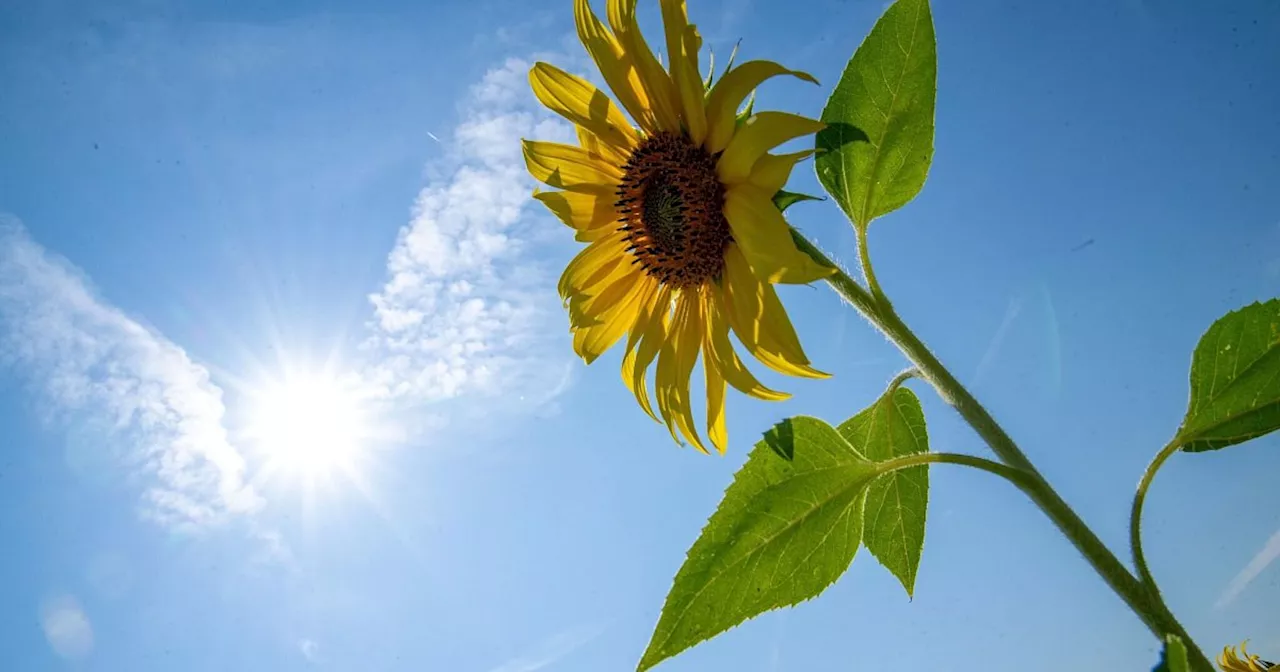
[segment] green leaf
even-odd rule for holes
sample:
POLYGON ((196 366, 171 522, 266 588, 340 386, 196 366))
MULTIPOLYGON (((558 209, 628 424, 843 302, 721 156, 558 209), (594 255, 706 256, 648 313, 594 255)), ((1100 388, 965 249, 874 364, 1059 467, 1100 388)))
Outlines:
POLYGON ((829 99, 820 119, 829 126, 816 135, 817 157, 814 167, 821 183, 858 227, 866 228, 872 220, 906 204, 919 193, 925 181, 933 153, 934 115, 936 91, 936 47, 934 30, 928 0, 897 0, 884 14, 854 54, 829 99))
POLYGON ((793 605, 818 595, 848 569, 860 545, 864 492, 878 471, 828 424, 816 418, 798 417, 780 422, 755 447, 692 548, 676 576, 653 636, 637 668, 641 671, 770 609, 793 605), (775 456, 775 451, 791 455, 790 461, 775 456))
MULTIPOLYGON (((928 496, 928 470, 924 465, 895 471, 884 475, 870 485, 867 495, 863 541, 874 556, 901 581, 908 594, 912 596, 924 542, 928 496)), ((916 395, 906 387, 895 387, 884 394, 872 405, 839 426, 838 432, 870 461, 879 462, 901 456, 928 452, 928 441, 924 415, 916 395)))
POLYGON ((1151 672, 1190 672, 1186 646, 1178 636, 1171 634, 1167 636, 1160 663, 1151 672))
POLYGON ((1190 397, 1189 408, 1176 439, 1186 451, 1195 452, 1218 449, 1259 437, 1280 428, 1280 299, 1273 299, 1265 303, 1256 303, 1228 314, 1214 323, 1202 337, 1194 352, 1190 375, 1190 397))
POLYGON ((773 202, 780 212, 784 212, 787 208, 796 203, 802 201, 823 200, 819 197, 797 192, 792 192, 784 190, 779 190, 772 198, 773 202))

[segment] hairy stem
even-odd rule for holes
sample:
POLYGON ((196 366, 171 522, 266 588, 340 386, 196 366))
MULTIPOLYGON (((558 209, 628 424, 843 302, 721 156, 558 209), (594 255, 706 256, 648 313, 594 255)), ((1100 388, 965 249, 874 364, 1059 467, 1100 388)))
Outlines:
POLYGON ((890 382, 887 387, 887 391, 894 391, 904 383, 908 379, 920 377, 920 373, 915 367, 911 367, 898 373, 890 382))
POLYGON ((1147 492, 1156 474, 1168 458, 1174 454, 1182 446, 1175 440, 1166 445, 1157 455, 1146 469, 1139 483, 1132 505, 1130 519, 1130 542, 1133 559, 1139 578, 1155 595, 1159 595, 1156 584, 1147 564, 1142 547, 1141 532, 1141 518, 1147 492))
POLYGON ((1166 461, 1181 448, 1181 443, 1176 438, 1162 449, 1147 467, 1136 490, 1130 514, 1130 543, 1133 560, 1139 580, 1149 592, 1151 601, 1158 607, 1162 609, 1170 620, 1176 622, 1176 620, 1166 605, 1147 563, 1142 545, 1141 530, 1141 520, 1147 492, 1156 474, 1166 461))
POLYGON ((890 305, 886 296, 883 292, 876 277, 870 257, 866 234, 868 226, 855 226, 860 264, 873 300, 878 304, 886 306, 890 305))
MULTIPOLYGON (((1016 470, 1024 481, 1018 485, 1050 519, 1093 567, 1098 574, 1160 640, 1167 634, 1176 634, 1186 643, 1192 669, 1204 672, 1213 672, 1213 666, 1170 613, 1122 563, 1049 484, 1015 443, 988 412, 907 326, 878 291, 868 292, 820 250, 800 234, 792 231, 798 246, 816 261, 838 271, 826 281, 846 300, 893 342, 912 363, 922 378, 933 386, 941 398, 959 413, 1004 464, 1016 470)), ((873 278, 865 243, 865 231, 859 230, 859 249, 863 268, 869 279, 873 278)))
POLYGON ((1158 590, 1149 569, 1142 549, 1141 530, 1141 518, 1147 492, 1157 472, 1168 458, 1180 448, 1180 444, 1175 440, 1164 447, 1148 466, 1141 479, 1134 497, 1130 518, 1130 541, 1134 564, 1137 570, 1139 580, 1145 584, 1158 596, 1158 590))

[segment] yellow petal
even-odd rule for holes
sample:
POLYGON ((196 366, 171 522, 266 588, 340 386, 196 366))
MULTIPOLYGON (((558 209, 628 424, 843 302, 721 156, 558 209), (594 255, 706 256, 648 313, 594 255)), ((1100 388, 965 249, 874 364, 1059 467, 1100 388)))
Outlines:
POLYGON ((705 381, 707 396, 707 413, 708 433, 710 441, 720 454, 725 454, 727 447, 727 432, 725 418, 726 381, 709 357, 704 362, 705 381))
POLYGON ((721 180, 728 184, 740 183, 746 180, 757 160, 770 150, 789 140, 816 132, 826 127, 822 122, 783 112, 767 111, 754 114, 733 134, 717 164, 717 170, 721 180))
POLYGON ((558 284, 558 291, 562 299, 566 299, 573 293, 584 292, 591 286, 590 279, 603 268, 610 264, 618 264, 626 254, 623 243, 625 232, 615 232, 591 244, 581 251, 567 264, 558 284))
POLYGON ((811 378, 828 378, 828 374, 811 367, 787 314, 772 286, 757 279, 750 269, 745 258, 735 245, 731 245, 726 254, 726 263, 723 280, 725 314, 731 327, 745 348, 758 360, 773 370, 792 376, 811 378))
POLYGON ((705 365, 712 362, 730 385, 747 395, 767 401, 779 401, 790 398, 790 394, 773 390, 762 384, 742 362, 734 350, 729 337, 729 324, 723 312, 726 311, 724 292, 721 288, 713 284, 708 287, 704 309, 706 323, 706 337, 704 343, 705 365))
POLYGON ((1259 656, 1247 652, 1247 641, 1239 645, 1240 653, 1237 654, 1234 647, 1226 646, 1217 659, 1218 664, 1224 672, 1262 672, 1271 668, 1264 663, 1259 656))
POLYGON ((734 133, 737 111, 749 93, 769 78, 780 75, 790 75, 817 84, 817 80, 807 73, 790 70, 775 62, 758 60, 744 63, 724 74, 708 94, 706 103, 709 128, 706 148, 713 153, 724 150, 734 133))
POLYGON ((640 282, 645 275, 644 270, 623 261, 609 275, 596 284, 597 291, 593 293, 580 293, 572 297, 569 302, 569 313, 571 325, 578 327, 591 326, 599 322, 599 316, 615 306, 629 299, 632 293, 641 291, 640 282))
POLYGON ((636 145, 637 135, 627 119, 607 95, 585 80, 546 63, 537 62, 530 71, 529 76, 533 91, 538 100, 573 123, 591 132, 595 137, 617 149, 630 150, 636 145))
POLYGON ((644 39, 639 29, 635 14, 637 0, 609 0, 607 7, 608 20, 625 53, 630 54, 640 77, 644 89, 648 95, 653 113, 660 131, 680 132, 678 96, 668 73, 664 70, 644 39))
POLYGON ((688 135, 695 144, 700 145, 705 141, 708 127, 705 104, 705 86, 698 69, 697 55, 702 40, 694 26, 687 26, 683 38, 684 57, 680 62, 680 70, 674 81, 678 93, 682 115, 688 135))
POLYGON ((575 351, 589 365, 622 337, 639 317, 640 292, 633 292, 599 317, 599 323, 585 328, 577 328, 573 330, 573 343, 575 351))
POLYGON ((541 202, 564 223, 577 231, 575 238, 580 241, 587 242, 594 241, 616 230, 618 226, 618 216, 613 203, 617 196, 564 191, 546 192, 535 191, 533 197, 541 202))
POLYGON ((599 68, 602 76, 621 104, 644 131, 652 134, 658 130, 644 86, 630 54, 626 52, 613 34, 600 22, 591 9, 588 0, 575 0, 575 20, 579 38, 599 68))
POLYGON ((528 170, 532 176, 550 186, 571 191, 608 195, 614 193, 622 174, 618 168, 605 162, 582 148, 558 143, 524 140, 522 144, 524 156, 528 170))
POLYGON ((761 189, 764 193, 772 195, 784 187, 796 163, 814 154, 815 150, 805 150, 800 152, 779 155, 767 154, 758 159, 749 176, 748 183, 761 189))
POLYGON ((680 308, 681 304, 677 296, 675 310, 668 326, 667 337, 663 342, 656 359, 655 388, 658 410, 661 420, 667 427, 675 443, 683 445, 683 442, 676 430, 674 422, 675 412, 672 406, 669 390, 673 376, 675 357, 673 350, 675 346, 674 340, 677 336, 675 329, 678 319, 683 320, 683 313, 680 308))
POLYGON ((695 27, 689 24, 685 0, 661 0, 661 9, 667 46, 671 79, 678 99, 681 117, 689 137, 697 144, 701 144, 706 137, 707 125, 704 86, 698 70, 698 52, 701 41, 695 27))
POLYGON ((637 400, 642 409, 654 420, 659 420, 652 409, 646 385, 646 374, 648 368, 665 342, 667 322, 670 310, 670 289, 653 282, 647 291, 649 295, 644 300, 641 316, 634 325, 629 337, 622 367, 622 378, 637 400))
POLYGON ((663 23, 669 69, 673 78, 677 70, 675 63, 684 59, 683 41, 685 28, 688 26, 687 11, 685 0, 660 0, 661 15, 663 23))
POLYGON ((579 140, 579 145, 590 154, 614 166, 624 167, 630 155, 630 151, 618 148, 602 140, 592 132, 581 126, 575 126, 575 130, 579 140))
POLYGON ((586 327, 600 323, 597 315, 585 313, 581 305, 602 292, 625 272, 627 264, 621 258, 610 258, 597 268, 587 272, 577 273, 569 278, 567 292, 562 296, 565 307, 569 314, 571 327, 586 327))
POLYGON ((734 238, 750 265, 752 271, 762 280, 772 283, 803 284, 834 274, 835 269, 822 266, 796 247, 785 219, 766 193, 748 185, 738 185, 728 190, 725 197, 724 214, 729 223, 734 238))
POLYGON ((691 408, 689 384, 691 375, 699 354, 702 329, 698 299, 695 292, 682 291, 678 297, 669 335, 659 355, 656 376, 657 397, 659 410, 674 438, 680 442, 677 430, 701 452, 707 452, 696 430, 691 408))

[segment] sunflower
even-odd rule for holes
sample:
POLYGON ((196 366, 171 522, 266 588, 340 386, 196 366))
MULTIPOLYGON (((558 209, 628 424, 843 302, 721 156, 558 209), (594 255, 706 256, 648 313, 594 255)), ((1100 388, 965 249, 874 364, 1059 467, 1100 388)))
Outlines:
POLYGON ((714 84, 702 78, 697 60, 702 41, 681 0, 660 0, 667 58, 666 69, 647 45, 636 24, 636 0, 608 0, 606 28, 584 0, 574 0, 577 33, 628 118, 605 93, 583 79, 542 61, 531 67, 530 82, 538 101, 575 124, 578 146, 525 140, 522 149, 531 175, 559 191, 533 193, 588 245, 568 264, 557 286, 569 314, 574 350, 589 364, 625 336, 622 378, 648 416, 663 420, 678 444, 681 436, 705 453, 691 407, 690 378, 701 355, 705 377, 707 430, 712 445, 722 453, 726 449, 725 406, 726 384, 760 400, 781 400, 790 396, 764 386, 742 363, 729 337, 730 329, 748 352, 767 367, 787 375, 812 378, 829 377, 811 366, 772 284, 811 282, 834 273, 798 249, 772 197, 783 187, 796 163, 813 152, 769 154, 778 145, 824 128, 818 121, 782 112, 738 113, 744 101, 765 79, 785 74, 816 83, 812 77, 766 60, 730 66, 714 84), (655 364, 656 415, 646 385, 648 368, 655 364))
POLYGON ((1223 672, 1263 672, 1277 668, 1275 664, 1263 660, 1257 655, 1249 654, 1246 648, 1247 642, 1241 644, 1239 648, 1240 654, 1238 655, 1233 647, 1225 647, 1223 651, 1219 656, 1217 661, 1223 672))

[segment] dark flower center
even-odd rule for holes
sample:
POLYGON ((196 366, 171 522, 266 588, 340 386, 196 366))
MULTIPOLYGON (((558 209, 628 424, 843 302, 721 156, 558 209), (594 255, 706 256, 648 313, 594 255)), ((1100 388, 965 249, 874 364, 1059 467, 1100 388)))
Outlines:
POLYGON ((729 225, 723 214, 725 188, 716 175, 716 157, 682 135, 660 133, 645 139, 633 152, 624 166, 624 175, 619 185, 616 206, 630 252, 649 275, 668 285, 678 288, 695 287, 719 276, 724 266, 724 253, 732 239, 729 225))

